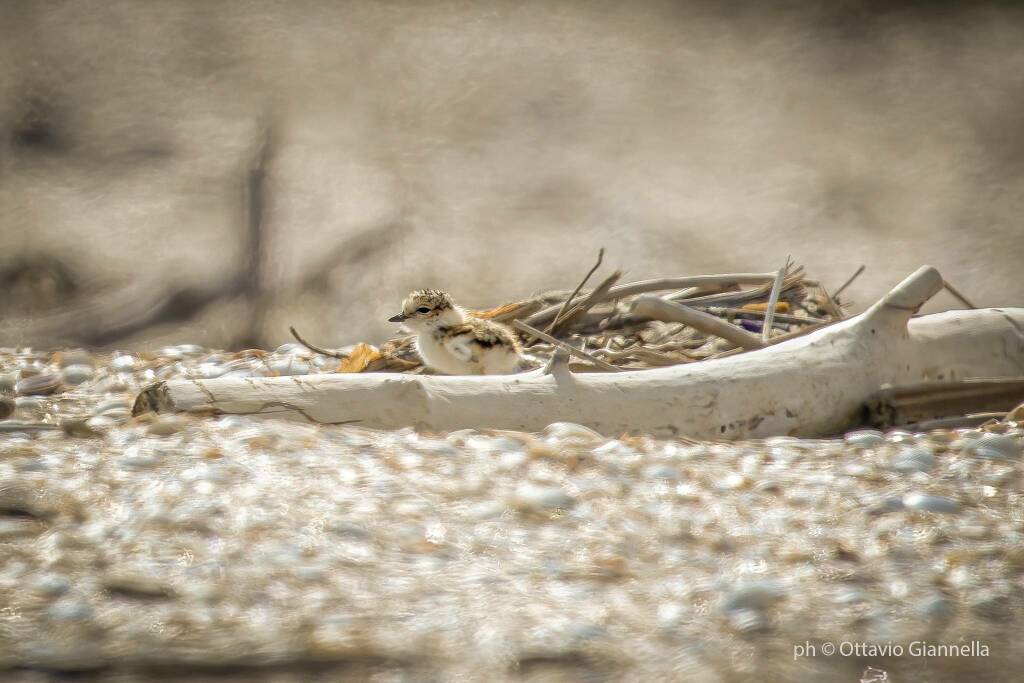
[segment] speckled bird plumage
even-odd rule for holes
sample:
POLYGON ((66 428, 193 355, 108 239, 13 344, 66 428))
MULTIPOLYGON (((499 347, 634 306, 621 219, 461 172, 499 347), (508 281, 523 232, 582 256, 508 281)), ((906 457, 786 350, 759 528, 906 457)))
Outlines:
POLYGON ((417 334, 416 348, 425 366, 435 371, 451 375, 512 374, 530 366, 514 333, 502 324, 472 316, 456 304, 447 292, 433 289, 413 291, 403 302, 402 312, 389 320, 393 322, 401 322, 417 334))

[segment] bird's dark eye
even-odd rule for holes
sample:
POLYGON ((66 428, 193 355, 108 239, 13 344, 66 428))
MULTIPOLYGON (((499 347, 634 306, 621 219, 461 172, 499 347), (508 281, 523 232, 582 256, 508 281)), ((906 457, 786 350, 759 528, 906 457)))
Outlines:
POLYGON ((430 312, 430 309, 426 307, 419 307, 417 310, 418 313, 425 314, 430 312))

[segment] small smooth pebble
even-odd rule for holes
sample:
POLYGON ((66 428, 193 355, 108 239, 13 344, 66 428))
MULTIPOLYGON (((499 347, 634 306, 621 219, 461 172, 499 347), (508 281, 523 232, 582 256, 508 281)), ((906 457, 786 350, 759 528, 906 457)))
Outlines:
POLYGON ((855 604, 868 601, 868 596, 867 592, 860 588, 856 587, 848 587, 840 590, 834 599, 837 604, 855 604))
POLYGON ((506 511, 507 507, 505 504, 499 501, 485 501, 474 505, 467 510, 466 516, 471 520, 480 521, 499 517, 506 511))
POLYGON ((92 608, 88 604, 77 602, 68 602, 62 601, 50 606, 48 610, 48 614, 52 619, 60 621, 81 621, 90 619, 93 614, 92 608))
POLYGON ((1006 621, 1012 617, 1011 606, 1011 601, 1009 596, 996 592, 986 592, 974 598, 971 602, 970 607, 973 612, 984 619, 995 622, 1001 622, 1006 621))
POLYGON ((669 480, 674 481, 680 479, 679 471, 668 465, 655 465, 648 467, 645 471, 645 475, 647 478, 654 479, 669 480))
POLYGON ((586 441, 596 441, 605 439, 600 434, 591 429, 581 425, 569 422, 557 422, 549 425, 545 430, 546 436, 559 440, 571 438, 574 438, 586 441))
POLYGON ((278 358, 269 362, 268 366, 272 373, 275 373, 280 376, 293 376, 308 375, 310 372, 310 365, 304 361, 292 358, 278 358))
POLYGON ((64 383, 70 385, 79 385, 93 378, 95 373, 92 367, 88 365, 76 364, 65 367, 61 373, 61 378, 64 383))
POLYGON ((52 393, 62 384, 59 375, 46 373, 37 375, 18 381, 15 387, 15 391, 20 395, 47 395, 52 393))
POLYGON ((560 488, 539 486, 533 484, 525 483, 518 486, 511 501, 515 508, 525 511, 538 511, 571 508, 575 502, 573 498, 560 488))
POLYGON ((974 453, 981 457, 996 459, 1019 459, 1021 456, 1021 447, 1016 439, 1008 435, 996 434, 985 434, 976 442, 973 448, 974 453))
POLYGON ((66 368, 77 365, 83 365, 91 368, 95 367, 96 362, 93 356, 88 351, 81 349, 75 349, 66 351, 60 353, 60 363, 61 368, 66 368))
POLYGON ((922 448, 910 448, 902 451, 892 460, 891 467, 898 472, 908 473, 913 472, 928 472, 935 468, 937 463, 935 456, 930 452, 922 448))
POLYGON ((919 493, 911 493, 904 496, 902 500, 903 504, 907 509, 940 513, 959 513, 961 509, 960 504, 956 501, 945 497, 919 493))
POLYGON ((658 606, 657 611, 657 624, 659 629, 670 629, 679 625, 688 613, 686 606, 679 603, 666 603, 658 606))
POLYGON ((112 368, 120 372, 129 372, 134 371, 137 365, 136 359, 130 355, 118 355, 113 357, 110 364, 112 368))
POLYGON ((31 363, 33 364, 23 366, 19 369, 18 374, 19 379, 24 379, 34 377, 40 374, 44 371, 44 366, 37 362, 31 363))
POLYGON ((722 606, 725 611, 756 609, 767 609, 786 596, 786 589, 779 581, 763 580, 742 584, 734 588, 724 597, 722 606))
POLYGON ((952 616, 955 611, 955 607, 949 599, 940 594, 935 594, 927 597, 915 606, 915 612, 922 617, 932 621, 942 621, 952 616))
POLYGON ((731 628, 740 634, 748 634, 763 633, 770 630, 771 626, 770 622, 766 616, 759 610, 753 609, 738 609, 730 612, 728 620, 731 628))
MULTIPOLYGON (((119 420, 114 418, 118 413, 114 412, 110 412, 94 416, 85 421, 85 424, 92 429, 100 432, 118 424, 119 420)), ((127 413, 125 413, 125 420, 127 417, 127 413)))
POLYGON ((523 451, 525 447, 523 443, 515 439, 503 436, 491 439, 489 444, 488 449, 494 451, 523 451))
POLYGON ((184 420, 171 416, 166 416, 158 419, 150 424, 147 429, 147 433, 156 436, 166 436, 174 434, 180 431, 184 428, 185 424, 184 420))
POLYGON ((113 376, 108 376, 100 380, 93 386, 93 390, 98 394, 108 394, 121 393, 129 390, 121 377, 115 375, 113 376))
POLYGON ((43 407, 44 403, 43 399, 37 396, 20 396, 15 399, 15 406, 17 411, 30 411, 37 410, 43 407))
POLYGON ((25 515, 39 519, 44 519, 52 516, 55 511, 47 497, 37 495, 36 491, 29 484, 16 480, 0 480, 0 514, 8 514, 25 515))
POLYGON ((193 357, 201 356, 207 353, 207 351, 204 347, 194 344, 181 344, 176 347, 180 353, 186 356, 193 357))
POLYGON ((58 574, 44 574, 36 579, 32 584, 32 588, 39 593, 50 596, 57 596, 65 594, 71 589, 71 583, 67 578, 58 574))
POLYGON ((893 443, 912 444, 917 440, 917 436, 913 433, 902 430, 893 430, 886 433, 885 436, 887 440, 893 443))
POLYGON ((505 471, 509 471, 519 467, 526 463, 529 459, 527 454, 522 451, 510 451, 502 453, 499 457, 499 467, 505 471))
POLYGON ((844 440, 848 444, 860 448, 871 448, 879 446, 887 442, 881 432, 874 430, 859 430, 845 434, 844 440))
POLYGON ((126 595, 130 597, 153 598, 172 597, 174 593, 173 589, 166 584, 145 574, 133 572, 129 573, 113 572, 103 577, 102 582, 103 587, 110 591, 126 595))
POLYGON ((870 515, 880 515, 900 511, 905 509, 904 500, 899 497, 888 497, 883 500, 869 507, 866 512, 870 515))
POLYGON ((178 361, 185 357, 177 347, 171 346, 169 347, 164 347, 158 351, 158 355, 165 360, 178 361))
POLYGON ((106 414, 115 413, 130 412, 132 407, 131 402, 125 399, 112 399, 102 403, 94 409, 93 414, 97 416, 106 414))

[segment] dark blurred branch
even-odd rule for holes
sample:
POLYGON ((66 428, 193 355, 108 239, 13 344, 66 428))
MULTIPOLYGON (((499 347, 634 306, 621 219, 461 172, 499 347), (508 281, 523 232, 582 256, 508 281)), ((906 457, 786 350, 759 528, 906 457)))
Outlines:
POLYGON ((251 310, 244 329, 235 343, 240 346, 259 346, 267 302, 264 287, 264 249, 265 217, 267 213, 266 179, 273 152, 273 125, 269 124, 262 128, 259 147, 253 162, 246 172, 245 197, 244 247, 242 262, 231 275, 204 286, 176 283, 165 285, 157 280, 108 295, 69 314, 50 317, 30 326, 24 333, 30 339, 46 339, 50 342, 64 342, 98 346, 109 345, 153 327, 192 319, 216 302, 242 296, 248 300, 251 310))
POLYGON ((251 310, 245 328, 235 343, 238 347, 249 348, 263 346, 262 330, 266 312, 269 302, 265 293, 264 270, 265 219, 269 211, 267 195, 267 169, 272 159, 275 141, 273 124, 269 123, 263 127, 260 145, 255 159, 248 172, 246 187, 246 237, 245 262, 239 275, 244 282, 244 292, 251 310))
POLYGON ((275 299, 311 291, 329 291, 331 272, 343 267, 354 267, 388 248, 408 232, 410 228, 401 222, 371 227, 341 240, 305 273, 295 289, 283 292, 268 291, 266 279, 266 248, 270 210, 269 187, 269 170, 274 158, 277 128, 272 123, 262 127, 259 145, 245 173, 242 262, 229 275, 205 284, 169 282, 156 277, 128 288, 119 288, 88 300, 78 300, 74 310, 53 315, 33 322, 23 329, 23 338, 33 343, 43 340, 48 344, 78 344, 94 346, 108 346, 157 326, 182 322, 195 318, 211 306, 243 296, 249 309, 245 322, 229 345, 237 347, 261 347, 267 342, 262 333, 266 314, 275 299))

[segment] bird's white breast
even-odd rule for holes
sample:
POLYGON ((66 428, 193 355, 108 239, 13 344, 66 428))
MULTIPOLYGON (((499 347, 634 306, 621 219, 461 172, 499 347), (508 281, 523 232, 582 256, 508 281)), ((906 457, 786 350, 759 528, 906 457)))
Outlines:
POLYGON ((461 361, 454 356, 442 345, 442 341, 435 334, 425 333, 417 336, 417 350, 423 361, 428 367, 447 374, 455 375, 478 374, 479 370, 474 370, 472 364, 461 361))

